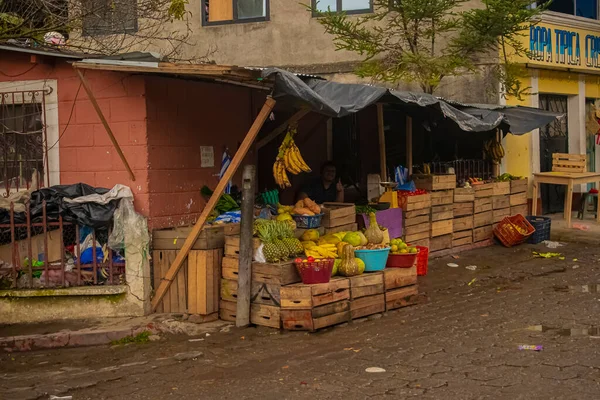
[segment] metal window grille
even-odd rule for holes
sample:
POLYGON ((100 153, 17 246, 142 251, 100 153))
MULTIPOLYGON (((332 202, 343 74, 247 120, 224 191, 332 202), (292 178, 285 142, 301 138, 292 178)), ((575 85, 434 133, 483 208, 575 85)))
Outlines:
MULTIPOLYGON (((492 162, 487 160, 454 160, 456 161, 444 162, 434 162, 430 163, 432 174, 442 174, 446 173, 450 167, 454 168, 457 182, 466 181, 470 178, 476 178, 487 179, 494 176, 494 166, 492 162)), ((419 168, 421 166, 415 165, 413 169, 419 168)))
POLYGON ((4 189, 5 198, 11 193, 29 189, 35 180, 39 186, 49 186, 48 161, 48 149, 45 120, 45 92, 41 90, 27 91, 0 92, 0 188, 4 189))
POLYGON ((137 0, 84 0, 85 8, 86 13, 83 18, 83 35, 88 36, 114 34, 135 33, 138 29, 137 0))
POLYGON ((554 121, 540 129, 541 138, 565 137, 567 136, 568 128, 568 108, 567 104, 568 100, 567 96, 544 94, 539 94, 539 105, 540 109, 564 114, 565 117, 554 121))

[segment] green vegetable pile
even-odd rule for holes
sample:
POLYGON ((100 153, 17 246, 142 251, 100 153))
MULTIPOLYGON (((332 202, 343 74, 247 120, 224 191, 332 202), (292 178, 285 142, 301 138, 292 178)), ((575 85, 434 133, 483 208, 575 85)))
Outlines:
POLYGON ((505 182, 509 181, 522 179, 522 177, 520 176, 515 176, 508 173, 505 173, 501 175, 497 177, 496 176, 496 181, 499 182, 505 182))
MULTIPOLYGON (((240 206, 232 196, 228 194, 223 194, 219 199, 215 208, 219 215, 226 212, 239 210, 240 206)), ((203 186, 200 193, 204 196, 210 197, 214 193, 211 189, 206 186, 203 186)))
POLYGON ((372 212, 376 214, 377 210, 373 208, 368 205, 358 205, 354 208, 356 209, 356 214, 368 214, 372 212))

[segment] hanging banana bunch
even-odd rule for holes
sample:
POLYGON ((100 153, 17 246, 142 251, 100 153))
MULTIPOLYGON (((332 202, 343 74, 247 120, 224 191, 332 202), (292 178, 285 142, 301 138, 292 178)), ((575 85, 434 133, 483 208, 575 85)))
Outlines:
POLYGON ((484 159, 490 159, 494 164, 499 165, 502 159, 505 155, 505 151, 501 143, 498 139, 494 138, 484 143, 484 159))
POLYGON ((287 173, 288 172, 296 175, 302 172, 311 172, 311 170, 302 157, 299 149, 292 138, 297 132, 297 125, 290 125, 283 141, 279 148, 279 152, 277 157, 273 166, 273 173, 276 183, 282 188, 292 187, 287 173))

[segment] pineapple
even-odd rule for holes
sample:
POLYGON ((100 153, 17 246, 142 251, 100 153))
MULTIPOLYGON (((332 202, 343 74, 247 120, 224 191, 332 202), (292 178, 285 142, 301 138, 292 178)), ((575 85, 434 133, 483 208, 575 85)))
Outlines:
POLYGON ((265 258, 267 262, 277 262, 279 259, 279 252, 277 246, 273 242, 272 230, 269 225, 270 224, 261 223, 259 224, 254 224, 257 229, 257 233, 260 239, 263 244, 263 251, 265 258))

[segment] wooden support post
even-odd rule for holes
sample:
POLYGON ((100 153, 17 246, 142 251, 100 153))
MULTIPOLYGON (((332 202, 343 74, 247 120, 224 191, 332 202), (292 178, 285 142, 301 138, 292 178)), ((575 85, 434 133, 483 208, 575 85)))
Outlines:
POLYGON ((118 154, 130 176, 131 180, 135 182, 135 176, 118 143, 110 127, 99 106, 95 97, 84 76, 80 70, 76 69, 80 80, 93 106, 118 154))
POLYGON ((410 177, 413 172, 413 155, 412 140, 413 130, 412 117, 407 115, 406 118, 406 154, 407 166, 410 177))
POLYGON ((250 325, 251 289, 251 282, 253 251, 253 239, 252 239, 255 190, 255 178, 256 170, 254 165, 244 166, 242 188, 241 219, 240 236, 240 244, 239 263, 237 301, 236 326, 243 327, 250 325))
POLYGON ((383 104, 377 103, 377 116, 378 126, 379 144, 380 158, 381 182, 387 182, 387 168, 386 155, 385 132, 384 119, 383 104))
POLYGON ((232 160, 230 165, 223 176, 220 180, 189 235, 186 239, 172 264, 160 284, 152 301, 152 311, 155 311, 166 293, 175 276, 176 276, 201 232, 202 229, 208 217, 213 210, 217 203, 226 186, 238 169, 243 160, 259 132, 277 102, 269 96, 266 101, 232 160))
MULTIPOLYGON (((500 164, 494 164, 493 167, 493 173, 496 177, 500 175, 500 164)), ((496 139, 500 144, 502 141, 502 133, 500 129, 497 129, 496 132, 496 139)))
POLYGON ((310 109, 302 109, 294 114, 294 115, 287 120, 278 127, 268 134, 262 139, 257 142, 256 147, 257 151, 273 140, 282 133, 286 131, 287 127, 292 123, 298 122, 302 118, 309 113, 310 113, 310 109))

